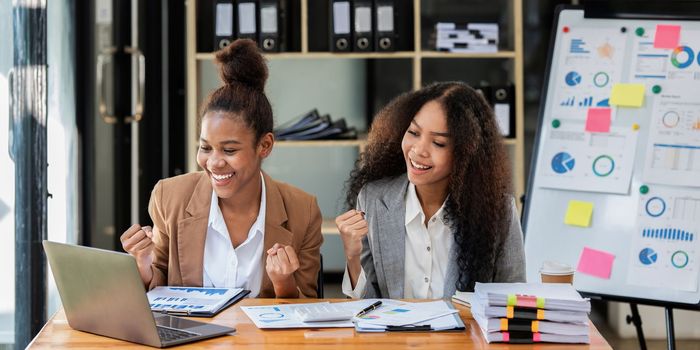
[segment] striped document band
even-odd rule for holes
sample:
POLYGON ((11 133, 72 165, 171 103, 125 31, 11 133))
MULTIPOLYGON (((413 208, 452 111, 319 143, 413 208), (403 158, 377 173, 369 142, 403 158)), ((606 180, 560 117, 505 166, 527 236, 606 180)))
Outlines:
POLYGON ((544 308, 545 304, 545 299, 540 297, 512 294, 507 294, 507 306, 517 306, 535 308, 544 308))

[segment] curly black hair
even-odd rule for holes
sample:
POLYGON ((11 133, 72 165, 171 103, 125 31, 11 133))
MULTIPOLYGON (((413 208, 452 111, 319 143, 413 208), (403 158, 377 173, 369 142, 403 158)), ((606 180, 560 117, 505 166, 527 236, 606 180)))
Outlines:
POLYGON ((393 100, 376 115, 371 127, 367 147, 358 159, 347 183, 346 205, 350 208, 355 208, 358 193, 366 184, 380 179, 398 176, 407 172, 406 164, 401 147, 402 138, 418 111, 429 101, 439 102, 447 116, 447 125, 453 144, 453 163, 449 181, 448 196, 445 209, 445 218, 454 235, 454 242, 458 250, 457 261, 460 272, 456 288, 461 291, 472 290, 475 282, 489 282, 493 280, 497 252, 507 236, 510 224, 512 191, 509 161, 493 112, 483 97, 475 90, 460 81, 435 83, 420 90, 402 94, 393 100))

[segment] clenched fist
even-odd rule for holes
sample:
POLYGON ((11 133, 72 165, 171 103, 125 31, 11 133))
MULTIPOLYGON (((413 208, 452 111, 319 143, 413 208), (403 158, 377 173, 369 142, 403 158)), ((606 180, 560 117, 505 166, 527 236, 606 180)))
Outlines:
POLYGON ((276 243, 267 251, 266 266, 266 271, 274 287, 276 296, 279 297, 296 297, 297 292, 297 288, 293 273, 299 269, 300 265, 298 258, 292 246, 286 246, 276 243))
POLYGON ((121 235, 120 240, 123 248, 126 252, 135 257, 141 277, 145 284, 149 283, 152 277, 151 265, 153 261, 153 254, 155 246, 153 239, 152 227, 148 226, 141 226, 138 224, 134 224, 121 235))
POLYGON ((343 242, 346 258, 349 260, 354 260, 360 256, 362 249, 362 240, 368 233, 368 224, 364 217, 364 213, 353 209, 337 217, 335 221, 343 242))

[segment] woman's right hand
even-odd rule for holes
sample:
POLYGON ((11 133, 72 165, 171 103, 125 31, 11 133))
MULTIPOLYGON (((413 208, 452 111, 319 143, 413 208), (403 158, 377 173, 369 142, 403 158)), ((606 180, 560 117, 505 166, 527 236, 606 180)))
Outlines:
POLYGON ((153 259, 154 243, 152 239, 153 234, 151 226, 141 226, 138 224, 134 224, 121 235, 120 239, 123 249, 128 253, 136 258, 139 267, 148 267, 149 269, 153 259))
POLYGON ((343 243, 346 257, 348 261, 355 260, 359 257, 362 251, 362 240, 368 233, 368 224, 364 217, 364 213, 354 209, 346 212, 337 217, 335 221, 343 243))

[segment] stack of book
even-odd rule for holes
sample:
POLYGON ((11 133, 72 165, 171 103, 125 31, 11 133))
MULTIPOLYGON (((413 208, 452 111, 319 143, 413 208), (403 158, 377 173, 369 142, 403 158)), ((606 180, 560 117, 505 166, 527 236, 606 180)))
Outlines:
POLYGON ((476 283, 474 295, 471 300, 471 313, 479 325, 485 338, 489 342, 524 343, 546 342, 561 343, 589 343, 589 324, 588 315, 590 311, 590 301, 581 297, 571 284, 508 283, 476 283))
POLYGON ((468 53, 481 52, 494 53, 498 51, 498 24, 492 23, 478 23, 462 24, 441 22, 436 24, 436 49, 439 51, 444 51, 462 53, 468 53))
POLYGON ((316 109, 314 109, 278 127, 273 131, 277 140, 311 140, 334 139, 357 139, 357 130, 353 127, 347 127, 344 117, 333 122, 328 114, 321 116, 316 109))

